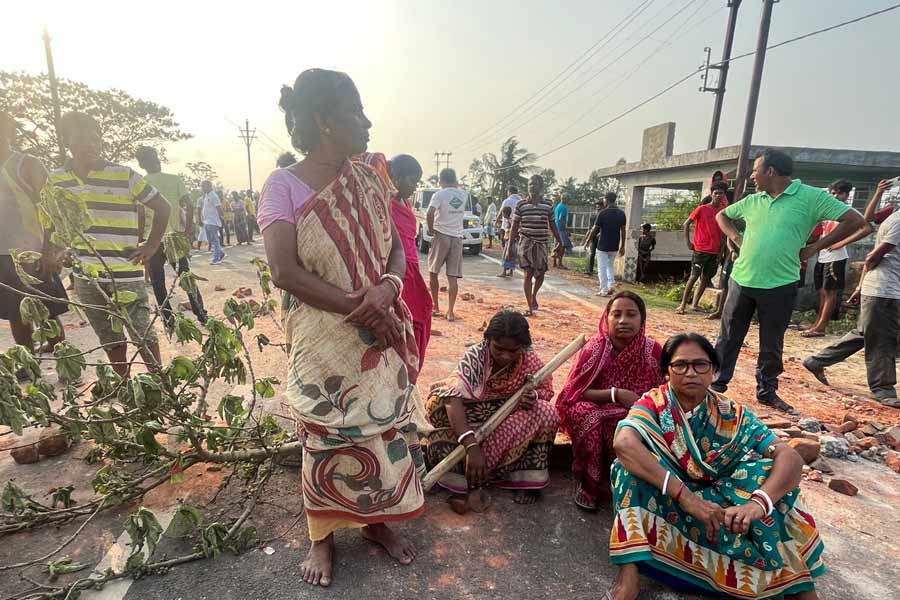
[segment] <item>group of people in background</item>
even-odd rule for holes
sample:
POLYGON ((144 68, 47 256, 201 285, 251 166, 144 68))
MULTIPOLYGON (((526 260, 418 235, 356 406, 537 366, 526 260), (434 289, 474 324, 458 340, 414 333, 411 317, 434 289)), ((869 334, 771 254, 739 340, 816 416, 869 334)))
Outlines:
MULTIPOLYGON (((533 504, 549 481, 549 454, 558 429, 573 440, 574 504, 589 512, 612 502, 609 556, 619 570, 608 600, 634 600, 640 593, 640 572, 683 590, 752 598, 816 598, 815 579, 824 572, 821 538, 798 489, 804 461, 747 408, 725 395, 752 318, 758 317, 757 401, 789 413, 793 408, 778 395, 784 337, 797 293, 802 261, 822 252, 836 252, 869 227, 888 182, 881 183, 862 216, 840 199, 847 186, 835 184, 831 193, 795 180, 791 156, 768 149, 753 164, 754 193, 735 202, 722 175, 711 182, 710 197, 684 223, 685 240, 693 252, 690 278, 679 310, 684 312, 695 284, 694 308, 724 256, 729 275, 716 345, 696 333, 677 334, 661 344, 647 335, 647 306, 638 294, 616 289, 614 261, 624 254, 627 222, 613 192, 607 194, 585 240, 599 262, 599 295, 609 297, 595 335, 581 351, 556 401, 550 376, 523 397, 510 417, 483 439, 475 432, 544 365, 533 349, 528 316, 539 310, 538 294, 552 259, 558 267, 571 244, 566 203, 555 209, 544 197, 543 178, 532 175, 524 199, 514 187, 498 209, 491 204, 483 216, 503 241, 503 278, 522 268, 527 311, 500 310, 487 324, 481 341, 467 349, 452 374, 431 386, 424 402, 415 387, 426 357, 432 319, 441 317, 439 273, 448 276, 447 320, 452 320, 462 271, 463 222, 467 198, 452 169, 442 170, 425 222, 431 239, 426 285, 416 254, 417 223, 410 201, 423 173, 413 156, 367 153, 370 123, 355 84, 345 73, 310 68, 281 90, 279 104, 292 145, 303 157, 280 158, 256 202, 249 193, 220 194, 205 180, 196 208, 179 177, 163 173, 157 152, 141 147, 136 158, 147 176, 103 160, 100 128, 87 114, 70 112, 60 120, 60 133, 72 159, 48 173, 40 162, 11 149, 15 122, 0 113, 0 225, 5 243, 0 250, 0 317, 9 320, 17 342, 32 348, 31 333, 16 311, 24 289, 10 255, 13 248, 44 252, 34 270, 52 319, 65 311, 67 297, 58 276, 59 257, 37 217, 40 190, 50 185, 80 197, 89 214, 93 246, 78 242, 75 292, 115 371, 127 375, 126 333, 161 361, 143 274, 146 264, 165 324, 174 320, 166 288, 161 240, 168 231, 192 236, 195 217, 219 265, 224 259, 222 231, 231 220, 239 243, 252 240, 252 225, 259 225, 274 284, 285 293, 284 324, 289 353, 286 396, 303 443, 301 484, 311 544, 300 573, 305 583, 326 586, 332 582, 335 531, 354 528, 404 566, 416 559, 416 545, 388 524, 417 517, 425 510, 422 476, 461 446, 465 459, 439 480, 459 507, 483 503, 485 484, 513 489, 516 503, 533 504), (110 293, 130 291, 135 299, 124 306, 135 328, 115 330, 101 307, 110 293)), ((878 401, 897 407, 895 360, 900 329, 900 216, 895 212, 882 223, 856 294, 862 298, 858 330, 803 363, 826 384, 824 369, 864 347, 870 386, 878 401)), ((656 241, 645 224, 638 240, 638 269, 643 275, 656 241)), ((834 268, 822 266, 822 287, 834 291, 843 280, 834 268)), ((199 292, 189 299, 201 323, 207 315, 199 292)), ((171 266, 180 274, 190 269, 187 257, 171 266)), ((824 312, 835 302, 823 292, 824 312)))

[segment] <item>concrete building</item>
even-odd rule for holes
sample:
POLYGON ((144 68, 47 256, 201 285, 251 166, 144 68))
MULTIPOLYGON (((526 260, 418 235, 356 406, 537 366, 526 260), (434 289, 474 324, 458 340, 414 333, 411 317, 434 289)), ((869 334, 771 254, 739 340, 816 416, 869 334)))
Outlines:
MULTIPOLYGON (((647 200, 656 190, 686 190, 706 195, 710 178, 717 169, 723 171, 729 178, 733 178, 737 169, 739 145, 674 155, 675 122, 668 122, 646 129, 643 135, 642 157, 639 162, 619 164, 597 171, 601 176, 617 178, 623 184, 625 209, 628 220, 628 233, 624 260, 620 258, 617 264, 617 273, 627 281, 634 281, 637 258, 637 240, 642 222, 653 222, 652 208, 647 200)), ((880 180, 900 175, 900 152, 847 150, 797 147, 778 147, 794 158, 794 176, 809 185, 825 187, 835 179, 844 178, 854 183, 853 206, 861 210, 880 180)), ((652 261, 676 262, 689 262, 690 255, 680 231, 656 231, 657 244, 652 261)), ((751 162, 769 146, 753 145, 750 151, 751 162)), ((857 248, 851 257, 860 253, 863 248, 857 248)), ((866 240, 857 243, 865 247, 866 240)), ((752 181, 747 185, 752 191, 752 181)))

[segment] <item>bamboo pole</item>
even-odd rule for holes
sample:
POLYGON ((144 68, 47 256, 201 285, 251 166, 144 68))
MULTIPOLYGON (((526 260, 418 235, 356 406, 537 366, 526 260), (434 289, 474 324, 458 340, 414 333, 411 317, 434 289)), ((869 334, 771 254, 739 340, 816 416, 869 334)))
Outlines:
MULTIPOLYGON (((523 387, 510 397, 475 433, 475 438, 479 443, 488 437, 517 407, 520 400, 524 394, 535 389, 545 378, 556 370, 572 356, 583 347, 586 342, 585 336, 581 335, 570 343, 540 370, 532 375, 523 387)), ((434 486, 438 480, 464 458, 465 450, 463 446, 458 446, 426 475, 423 481, 423 487, 426 492, 434 486)))

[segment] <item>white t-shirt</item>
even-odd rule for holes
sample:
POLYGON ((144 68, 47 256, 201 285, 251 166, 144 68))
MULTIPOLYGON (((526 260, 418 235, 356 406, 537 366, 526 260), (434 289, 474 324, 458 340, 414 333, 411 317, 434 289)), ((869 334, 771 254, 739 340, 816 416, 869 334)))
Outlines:
POLYGON ((429 208, 434 208, 434 231, 451 237, 462 238, 464 233, 464 219, 467 194, 463 189, 449 187, 439 190, 432 197, 429 208))
MULTIPOLYGON (((826 249, 820 250, 818 256, 818 262, 823 263, 829 263, 849 259, 849 254, 846 246, 845 246, 837 250, 833 251, 826 249)), ((824 223, 822 237, 823 237, 829 234, 837 227, 838 223, 837 221, 829 221, 824 223)))
MULTIPOLYGON (((862 294, 867 296, 894 299, 900 299, 900 249, 895 249, 886 254, 875 269, 866 273, 863 281, 862 294)), ((900 246, 900 212, 894 212, 880 225, 876 237, 875 247, 883 243, 887 243, 900 246)))
POLYGON ((205 225, 213 225, 221 227, 222 225, 217 208, 221 206, 221 202, 215 191, 211 191, 203 197, 202 216, 204 226, 205 225))
POLYGON ((501 214, 504 208, 510 207, 510 218, 502 217, 501 220, 501 228, 507 231, 511 229, 511 218, 514 214, 516 208, 523 198, 517 194, 512 194, 505 199, 501 205, 501 214))

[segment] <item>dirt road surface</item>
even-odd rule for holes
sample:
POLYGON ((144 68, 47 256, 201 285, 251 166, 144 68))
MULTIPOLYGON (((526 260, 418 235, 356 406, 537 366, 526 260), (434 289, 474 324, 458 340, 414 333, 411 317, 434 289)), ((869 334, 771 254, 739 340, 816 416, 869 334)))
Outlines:
MULTIPOLYGON (((571 503, 572 482, 564 465, 555 470, 543 501, 531 507, 515 506, 507 493, 494 492, 494 505, 486 514, 459 516, 448 510, 443 492, 430 494, 426 516, 398 527, 418 544, 418 558, 412 567, 400 567, 353 531, 338 534, 334 586, 328 591, 307 588, 298 578, 298 566, 307 544, 296 470, 283 468, 269 485, 269 494, 252 519, 262 539, 277 538, 239 557, 229 555, 175 567, 166 576, 124 581, 84 594, 82 598, 149 600, 348 598, 456 599, 461 598, 599 598, 611 584, 615 571, 608 561, 607 542, 612 520, 609 509, 586 515, 571 503)), ((831 461, 837 475, 850 479, 860 490, 856 497, 841 496, 821 483, 803 481, 802 488, 825 542, 829 572, 820 582, 820 597, 830 599, 879 599, 900 597, 900 477, 882 465, 863 461, 831 461)), ((458 323, 437 320, 419 386, 421 392, 451 372, 467 345, 479 341, 484 324, 502 306, 524 308, 520 279, 500 280, 495 256, 466 257, 461 292, 458 323)), ((865 369, 860 355, 828 372, 835 387, 822 386, 803 371, 801 359, 831 339, 807 340, 789 331, 786 347, 786 371, 781 380, 781 394, 804 415, 837 424, 848 411, 863 420, 875 419, 886 425, 900 423, 900 411, 886 409, 866 398, 865 369)), ((596 282, 575 274, 550 274, 541 297, 541 312, 531 320, 535 349, 546 361, 578 334, 594 334, 605 299, 595 297, 596 282)), ((15 435, 0 436, 0 483, 9 479, 40 496, 52 487, 75 483, 77 500, 90 497, 90 480, 96 468, 81 461, 88 448, 76 445, 67 455, 28 466, 15 465, 4 449, 16 444, 15 435)), ((205 506, 212 517, 234 516, 238 510, 236 491, 230 488, 211 501, 225 473, 200 466, 188 472, 184 484, 160 486, 144 501, 165 519, 179 500, 205 506)), ((251 258, 264 256, 261 244, 248 248, 232 248, 223 266, 209 267, 209 253, 194 256, 195 271, 209 280, 200 285, 211 313, 220 315, 223 302, 240 285, 259 291, 251 258)), ((99 515, 65 551, 79 561, 95 564, 129 553, 120 523, 135 507, 124 507, 99 515)), ((0 566, 43 555, 71 535, 78 525, 6 536, 0 546, 0 566)), ((695 315, 676 316, 667 302, 649 299, 648 334, 660 341, 678 331, 695 330, 714 338, 718 325, 695 315)), ((754 401, 754 368, 758 338, 752 329, 729 394, 761 413, 769 412, 754 401)), ((285 358, 279 349, 252 351, 256 374, 284 377, 285 358)), ((64 318, 69 339, 84 347, 95 344, 92 330, 72 314, 64 318)), ((0 572, 0 600, 32 587, 6 572, 0 572)), ((647 581, 643 598, 670 599, 689 598, 647 581)), ((155 556, 176 556, 191 550, 176 540, 164 540, 155 556)), ((257 329, 275 341, 281 335, 276 323, 261 319, 257 329)), ((210 395, 211 400, 240 390, 219 382, 210 395)), ((163 341, 164 359, 186 352, 175 344, 163 341)), ((559 391, 571 365, 564 365, 553 379, 559 391)), ((6 329, 0 332, 0 349, 12 342, 6 329)))

